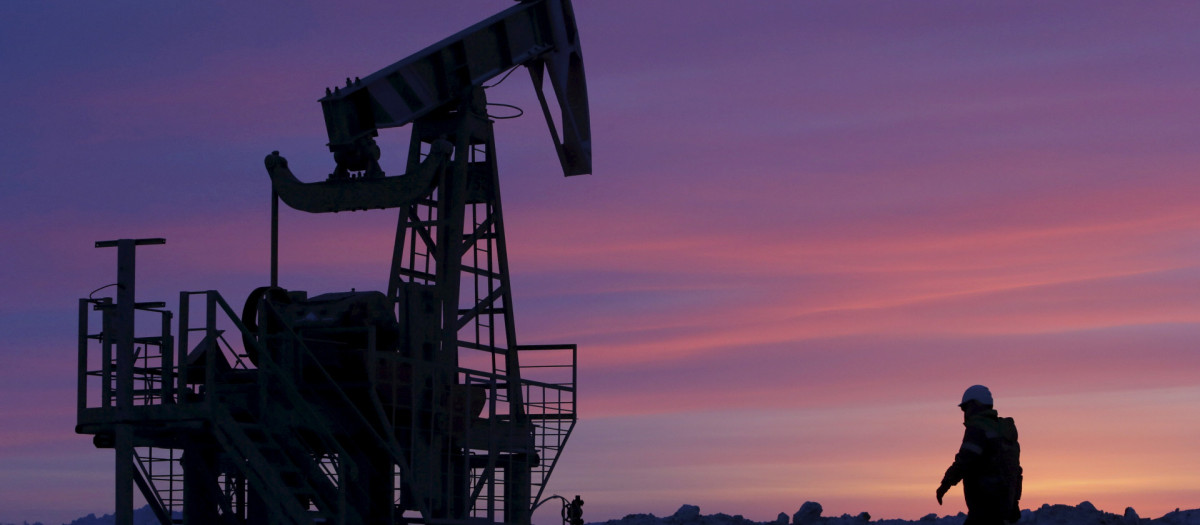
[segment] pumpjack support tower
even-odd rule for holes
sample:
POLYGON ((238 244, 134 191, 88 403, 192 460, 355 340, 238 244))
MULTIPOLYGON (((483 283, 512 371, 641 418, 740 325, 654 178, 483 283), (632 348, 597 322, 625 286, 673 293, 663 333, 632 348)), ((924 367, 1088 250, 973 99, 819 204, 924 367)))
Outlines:
MULTIPOLYGON (((252 291, 239 312, 215 291, 181 291, 177 314, 162 304, 135 301, 135 255, 139 246, 165 243, 164 239, 122 239, 95 244, 117 249, 118 269, 115 297, 79 299, 78 433, 93 435, 96 447, 116 449, 116 523, 131 524, 135 486, 163 524, 528 524, 576 422, 576 349, 574 345, 520 345, 516 337, 492 120, 487 116, 484 83, 520 65, 528 69, 566 176, 591 173, 588 106, 579 44, 570 0, 533 0, 520 3, 380 71, 329 90, 321 101, 336 167, 325 182, 300 182, 277 151, 265 158, 273 194, 271 284, 252 291), (398 222, 386 291, 349 291, 314 295, 278 286, 278 201, 298 210, 314 213, 375 209, 398 209, 398 222), (387 176, 379 166, 378 130, 412 124, 405 175, 387 176), (554 91, 551 100, 542 89, 548 76, 554 91)), ((562 514, 579 523, 579 497, 562 514)))

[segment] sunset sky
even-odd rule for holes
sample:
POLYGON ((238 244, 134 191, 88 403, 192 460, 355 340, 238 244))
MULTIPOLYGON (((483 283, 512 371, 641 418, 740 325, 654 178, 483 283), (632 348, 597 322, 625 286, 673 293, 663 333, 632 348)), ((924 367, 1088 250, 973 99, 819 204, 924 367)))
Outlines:
MULTIPOLYGON (((1088 501, 1111 513, 1133 506, 1144 518, 1200 505, 1200 21, 1200 2, 757 1, 576 0, 591 107, 594 175, 564 179, 527 75, 519 73, 488 93, 491 101, 521 106, 527 115, 496 125, 518 332, 523 344, 578 343, 580 419, 547 492, 584 498, 587 522, 646 512, 668 516, 684 503, 762 521, 817 500, 829 515, 866 512, 879 519, 965 511, 959 487, 938 507, 933 494, 962 437, 959 397, 973 383, 991 386, 998 410, 1019 423, 1026 476, 1023 508, 1088 501)), ((74 433, 77 299, 115 279, 115 250, 92 248, 95 240, 165 236, 168 244, 139 250, 138 300, 177 303, 179 290, 217 289, 234 305, 268 279, 269 185, 261 159, 278 149, 301 180, 321 180, 333 167, 318 98, 346 77, 364 76, 513 4, 506 0, 360 2, 42 2, 0 1, 0 356, 0 522, 59 522, 113 510, 113 453, 74 433)), ((395 217, 393 211, 319 216, 283 211, 281 283, 313 293, 385 288, 395 217)), ((382 134, 383 169, 402 172, 407 133, 382 134)), ((534 522, 555 524, 557 511, 541 510, 534 522)))

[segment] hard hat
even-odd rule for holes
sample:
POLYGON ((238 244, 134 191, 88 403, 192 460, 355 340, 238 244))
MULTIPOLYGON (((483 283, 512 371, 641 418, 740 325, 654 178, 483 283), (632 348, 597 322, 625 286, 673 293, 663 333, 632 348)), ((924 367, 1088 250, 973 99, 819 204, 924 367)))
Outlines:
POLYGON ((974 385, 965 390, 962 399, 962 401, 959 406, 965 405, 969 401, 975 401, 981 404, 990 406, 993 405, 993 399, 990 391, 986 386, 980 385, 974 385))

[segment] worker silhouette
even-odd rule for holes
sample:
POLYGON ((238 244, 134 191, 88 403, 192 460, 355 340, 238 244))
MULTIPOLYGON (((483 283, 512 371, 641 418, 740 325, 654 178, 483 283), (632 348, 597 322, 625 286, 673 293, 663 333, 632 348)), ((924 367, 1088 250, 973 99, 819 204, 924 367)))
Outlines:
POLYGON ((1016 426, 1012 418, 1000 417, 993 407, 992 394, 986 386, 973 385, 964 392, 960 406, 963 412, 965 431, 962 444, 952 464, 947 470, 936 492, 937 500, 940 506, 946 492, 961 480, 969 513, 964 525, 999 525, 1016 522, 1020 517, 1019 503, 1023 475, 1019 459, 1020 451, 1016 426))

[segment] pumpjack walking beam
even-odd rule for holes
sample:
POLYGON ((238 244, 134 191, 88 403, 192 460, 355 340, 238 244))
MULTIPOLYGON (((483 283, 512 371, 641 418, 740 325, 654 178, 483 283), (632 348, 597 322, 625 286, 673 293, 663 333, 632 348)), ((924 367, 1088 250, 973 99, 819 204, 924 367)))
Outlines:
POLYGON ((378 166, 378 148, 373 141, 379 129, 404 126, 438 109, 454 108, 486 82, 517 66, 527 66, 552 135, 564 173, 568 176, 592 173, 588 101, 583 64, 573 10, 569 0, 534 0, 520 3, 362 79, 347 80, 346 86, 332 89, 321 100, 331 149, 338 166, 334 177, 345 177, 351 171, 365 171, 368 175, 382 173, 378 166), (548 73, 559 111, 558 126, 542 87, 548 73))

